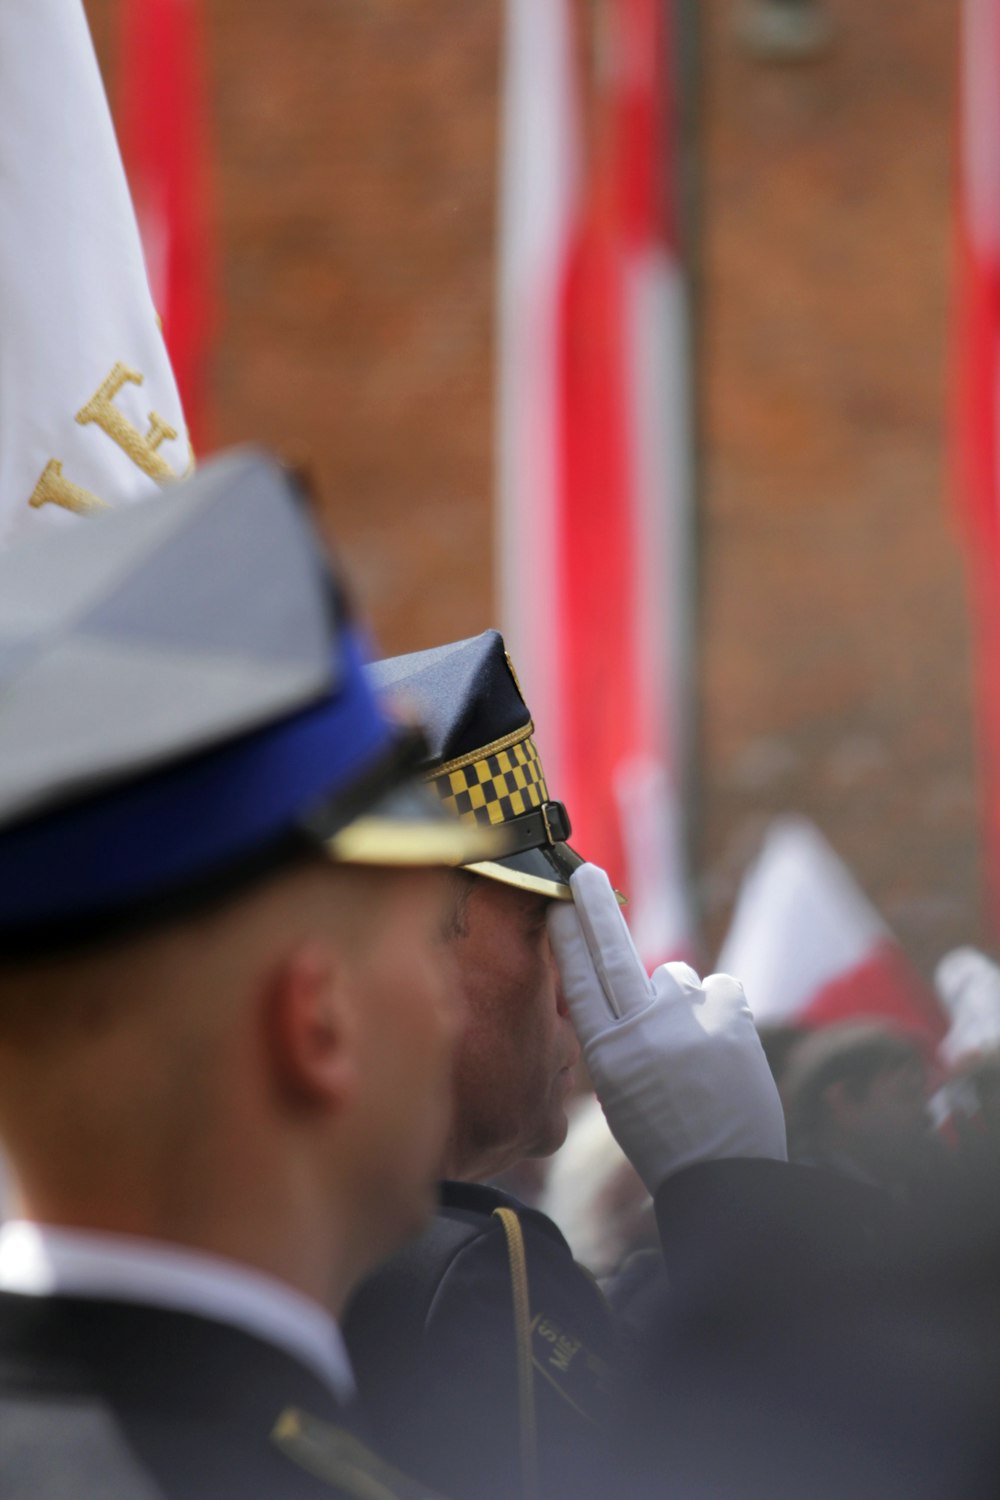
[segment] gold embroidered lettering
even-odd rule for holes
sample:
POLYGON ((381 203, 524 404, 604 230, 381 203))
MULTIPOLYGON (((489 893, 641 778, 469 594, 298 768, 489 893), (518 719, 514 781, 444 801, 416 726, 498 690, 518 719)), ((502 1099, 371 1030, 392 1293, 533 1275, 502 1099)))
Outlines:
POLYGON ((568 1372, 571 1363, 580 1347, 580 1342, 565 1335, 561 1335, 550 1357, 551 1364, 556 1368, 564 1372, 568 1372))
POLYGON ((178 438, 178 432, 153 410, 149 414, 149 432, 142 434, 115 405, 115 399, 125 384, 129 383, 141 386, 144 382, 144 375, 119 361, 94 395, 76 415, 75 420, 80 426, 95 423, 123 450, 142 471, 155 480, 166 480, 178 477, 159 450, 162 442, 178 438))
POLYGON ((150 428, 146 436, 146 440, 154 451, 158 450, 163 441, 176 439, 178 435, 177 431, 154 411, 149 412, 150 428))
POLYGON ((75 484, 64 476, 62 462, 52 459, 46 466, 29 500, 30 505, 36 509, 50 502, 78 514, 85 514, 108 508, 107 503, 88 490, 75 484))

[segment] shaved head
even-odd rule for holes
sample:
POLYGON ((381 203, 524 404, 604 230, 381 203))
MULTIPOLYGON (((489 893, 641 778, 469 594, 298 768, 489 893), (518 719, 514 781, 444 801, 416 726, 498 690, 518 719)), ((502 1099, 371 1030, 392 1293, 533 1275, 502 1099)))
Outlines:
POLYGON ((97 1224, 115 1231, 181 1240, 245 1259, 252 1241, 264 1266, 304 1285, 328 1274, 318 1247, 315 1267, 286 1269, 287 1242, 324 1244, 318 1229, 296 1235, 289 1226, 314 1220, 337 1232, 347 1272, 377 1249, 388 1250, 430 1212, 450 1118, 449 1075, 459 1007, 446 937, 454 918, 455 888, 446 871, 337 866, 319 857, 304 861, 199 915, 117 942, 0 968, 0 1129, 24 1206, 47 1222, 97 1224), (356 1244, 345 1229, 357 1218, 356 1244))

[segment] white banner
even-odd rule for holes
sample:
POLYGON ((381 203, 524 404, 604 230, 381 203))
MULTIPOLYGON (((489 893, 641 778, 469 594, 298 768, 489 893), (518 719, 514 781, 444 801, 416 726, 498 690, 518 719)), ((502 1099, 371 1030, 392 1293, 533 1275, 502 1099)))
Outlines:
POLYGON ((0 7, 0 388, 0 546, 47 525, 71 524, 102 505, 143 498, 190 468, 190 447, 181 405, 148 285, 137 227, 109 109, 81 0, 11 0, 0 7))
POLYGON ((536 732, 551 787, 562 785, 564 727, 560 710, 558 641, 562 608, 558 593, 558 514, 561 490, 559 362, 564 288, 572 239, 577 227, 582 170, 582 125, 578 106, 569 0, 506 0, 501 93, 501 154, 499 183, 496 557, 499 610, 504 636, 536 718, 536 732))

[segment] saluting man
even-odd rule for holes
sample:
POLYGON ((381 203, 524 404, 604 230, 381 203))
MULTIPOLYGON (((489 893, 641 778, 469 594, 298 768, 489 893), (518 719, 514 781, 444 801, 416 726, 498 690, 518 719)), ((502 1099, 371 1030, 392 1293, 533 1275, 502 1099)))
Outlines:
POLYGON ((454 1068, 455 1111, 439 1213, 429 1231, 365 1283, 348 1309, 344 1327, 363 1391, 387 1452, 399 1463, 450 1493, 477 1497, 589 1493, 596 1473, 604 1477, 618 1353, 618 1333, 605 1300, 551 1221, 480 1181, 527 1157, 556 1151, 567 1132, 565 1104, 581 1046, 612 1129, 669 1221, 668 1268, 682 1286, 698 1281, 703 1229, 730 1193, 733 1174, 744 1192, 770 1191, 786 1154, 783 1113, 740 986, 724 975, 701 982, 686 964, 664 965, 650 980, 635 953, 607 877, 572 850, 567 810, 549 794, 533 737, 533 723, 499 633, 489 630, 479 637, 374 664, 369 670, 376 687, 413 707, 427 727, 430 751, 425 774, 443 802, 471 826, 504 828, 512 847, 504 857, 471 861, 453 876, 456 892, 450 947, 457 961, 466 1017, 454 1068))
POLYGON ((240 1500, 427 1493, 389 1470, 351 1434, 354 1380, 335 1317, 355 1280, 424 1223, 432 1208, 450 1116, 449 1073, 458 1009, 443 940, 454 897, 441 864, 493 854, 503 841, 454 820, 414 777, 415 739, 382 716, 361 671, 359 636, 291 482, 273 462, 245 453, 208 466, 157 504, 126 509, 28 543, 0 562, 0 1126, 13 1171, 18 1215, 0 1231, 0 1492, 9 1500, 99 1495, 120 1500, 240 1500))

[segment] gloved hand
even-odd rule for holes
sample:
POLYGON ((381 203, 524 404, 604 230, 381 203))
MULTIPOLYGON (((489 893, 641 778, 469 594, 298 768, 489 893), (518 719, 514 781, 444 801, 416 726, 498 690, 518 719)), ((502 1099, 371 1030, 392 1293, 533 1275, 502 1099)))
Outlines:
POLYGON ((946 1065, 952 1067, 964 1058, 995 1051, 1000 1047, 1000 967, 979 950, 967 946, 953 949, 941 959, 935 971, 935 985, 951 1019, 950 1029, 939 1047, 939 1054, 946 1065))
POLYGON ((702 982, 686 963, 665 964, 648 977, 635 949, 605 872, 594 865, 583 865, 570 877, 574 903, 553 903, 549 914, 549 933, 569 1010, 598 1096, 614 1136, 652 1194, 679 1169, 696 1162, 737 1157, 787 1158, 785 1123, 781 1104, 740 983, 727 975, 714 975, 702 982))

